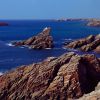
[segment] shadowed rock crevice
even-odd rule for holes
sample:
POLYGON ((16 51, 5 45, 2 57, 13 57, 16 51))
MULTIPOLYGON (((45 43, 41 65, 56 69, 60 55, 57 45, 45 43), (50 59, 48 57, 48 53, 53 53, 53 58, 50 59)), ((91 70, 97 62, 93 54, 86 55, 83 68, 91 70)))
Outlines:
MULTIPOLYGON (((99 76, 100 78, 99 74, 100 76, 100 71, 96 71, 95 67, 94 69, 93 67, 90 63, 89 64, 87 60, 83 58, 82 60, 83 64, 81 63, 82 64, 80 69, 79 70, 79 78, 80 84, 82 88, 81 88, 83 92, 83 94, 85 94, 89 93, 94 90, 95 90, 95 88, 100 80, 99 76), (82 68, 83 67, 85 68, 82 68)), ((99 65, 98 68, 100 65, 100 63, 99 65)))
POLYGON ((88 88, 86 89, 86 93, 88 93, 94 90, 95 90, 95 88, 100 80, 100 63, 99 59, 98 59, 93 55, 87 55, 89 56, 85 55, 83 59, 84 60, 84 64, 86 67, 87 73, 86 73, 88 88))

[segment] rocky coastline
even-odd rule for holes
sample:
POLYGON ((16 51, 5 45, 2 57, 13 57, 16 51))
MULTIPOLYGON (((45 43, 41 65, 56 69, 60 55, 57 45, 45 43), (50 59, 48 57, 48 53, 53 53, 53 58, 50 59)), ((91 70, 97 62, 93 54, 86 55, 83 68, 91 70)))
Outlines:
MULTIPOLYGON (((95 89, 100 80, 100 59, 96 57, 92 54, 79 55, 72 52, 68 52, 70 53, 66 53, 57 58, 58 57, 52 57, 48 58, 42 62, 23 66, 19 67, 16 69, 4 74, 1 76, 0 77, 0 100, 53 100, 60 100, 71 99, 69 100, 77 99, 88 93, 92 93, 92 91, 96 91, 95 89)), ((97 91, 97 95, 99 92, 99 95, 96 97, 93 95, 96 99, 99 98, 100 100, 100 92, 97 91)), ((100 88, 100 87, 98 88, 99 90, 100 88)))

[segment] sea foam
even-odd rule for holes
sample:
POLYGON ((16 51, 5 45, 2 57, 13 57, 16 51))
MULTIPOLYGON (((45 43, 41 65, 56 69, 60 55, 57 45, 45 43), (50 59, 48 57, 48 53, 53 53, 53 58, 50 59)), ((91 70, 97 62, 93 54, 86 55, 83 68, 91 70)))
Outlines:
POLYGON ((1 73, 0 71, 0 76, 3 75, 2 71, 1 73))
POLYGON ((11 43, 8 43, 5 45, 10 46, 15 46, 11 43))

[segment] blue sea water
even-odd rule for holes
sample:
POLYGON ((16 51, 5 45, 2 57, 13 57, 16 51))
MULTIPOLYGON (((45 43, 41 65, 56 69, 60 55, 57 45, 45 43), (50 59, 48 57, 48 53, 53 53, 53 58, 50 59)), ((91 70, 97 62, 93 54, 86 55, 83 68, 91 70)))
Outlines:
MULTIPOLYGON (((4 26, 0 27, 0 72, 4 72, 12 69, 16 67, 21 65, 30 64, 34 62, 39 62, 48 57, 53 56, 58 56, 66 52, 69 52, 70 50, 63 49, 62 46, 63 42, 69 40, 74 40, 76 39, 85 37, 91 34, 96 34, 100 33, 100 28, 94 27, 92 27, 86 26, 87 21, 62 21, 44 20, 0 20, 0 22, 6 22, 10 25, 8 26, 4 26), (19 40, 23 40, 28 38, 42 31, 45 27, 51 27, 52 31, 51 30, 51 34, 53 37, 55 46, 53 49, 37 50, 32 50, 27 48, 19 47, 14 47, 9 44, 13 41, 19 40)), ((84 52, 77 51, 75 50, 71 50, 73 51, 80 54, 83 54, 84 52)), ((100 57, 99 53, 98 55, 97 53, 96 56, 100 57)), ((89 53, 91 53, 90 51, 89 53)))

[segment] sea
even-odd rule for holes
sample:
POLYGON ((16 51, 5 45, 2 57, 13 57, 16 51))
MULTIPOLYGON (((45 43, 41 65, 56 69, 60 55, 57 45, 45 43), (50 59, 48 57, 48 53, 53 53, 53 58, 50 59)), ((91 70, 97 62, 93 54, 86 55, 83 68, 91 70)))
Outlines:
MULTIPOLYGON (((63 46, 64 42, 68 42, 81 38, 83 38, 91 34, 97 35, 96 34, 100 33, 100 27, 90 27, 86 25, 87 23, 87 21, 85 20, 78 20, 66 21, 48 20, 0 20, 0 22, 5 22, 9 24, 8 26, 0 26, 0 76, 1 74, 13 69, 22 65, 26 65, 34 63, 40 62, 48 57, 54 56, 57 57, 64 53, 69 52, 75 52, 81 55, 82 54, 86 53, 87 52, 82 52, 77 50, 71 49, 67 49, 63 48, 63 46), (41 32, 45 27, 51 27, 51 33, 50 33, 53 37, 55 47, 52 49, 37 50, 29 49, 26 47, 16 47, 12 45, 11 46, 11 42, 15 41, 24 40, 32 36, 34 36, 41 32)), ((100 54, 97 54, 93 52, 88 52, 89 54, 93 53, 98 57, 100 57, 100 54)))

